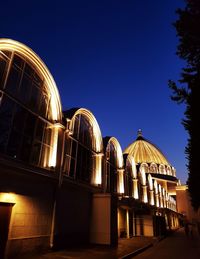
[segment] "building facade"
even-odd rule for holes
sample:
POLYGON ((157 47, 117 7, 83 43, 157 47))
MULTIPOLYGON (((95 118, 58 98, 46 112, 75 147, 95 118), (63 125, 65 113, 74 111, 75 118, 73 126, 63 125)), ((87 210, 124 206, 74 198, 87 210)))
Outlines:
POLYGON ((94 115, 87 109, 79 108, 63 111, 57 87, 51 74, 41 59, 29 48, 21 43, 8 39, 0 39, 0 237, 0 258, 7 257, 17 257, 24 253, 37 252, 51 248, 64 248, 74 245, 93 243, 111 245, 117 245, 118 238, 129 238, 142 235, 151 236, 163 235, 167 229, 177 228, 179 224, 178 219, 179 215, 176 210, 175 188, 177 184, 176 172, 159 149, 142 137, 140 132, 138 138, 123 152, 117 139, 113 137, 102 137, 100 128, 94 115))

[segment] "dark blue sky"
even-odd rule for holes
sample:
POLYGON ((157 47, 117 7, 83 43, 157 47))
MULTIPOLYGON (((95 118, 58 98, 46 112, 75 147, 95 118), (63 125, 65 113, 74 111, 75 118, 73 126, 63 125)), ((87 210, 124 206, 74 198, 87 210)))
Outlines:
POLYGON ((176 32, 172 25, 176 18, 175 9, 184 5, 183 0, 145 0, 141 1, 131 0, 86 0, 30 1, 3 1, 1 5, 0 28, 0 37, 15 39, 31 47, 44 61, 54 77, 60 93, 63 109, 74 107, 85 107, 93 112, 100 126, 103 136, 109 135, 114 136, 118 139, 123 149, 137 137, 137 129, 141 128, 145 137, 157 145, 163 152, 171 163, 177 170, 177 175, 184 183, 187 177, 186 162, 184 152, 187 136, 181 123, 185 106, 179 106, 170 100, 170 91, 167 84, 168 79, 178 79, 183 64, 175 54, 177 42, 176 32))

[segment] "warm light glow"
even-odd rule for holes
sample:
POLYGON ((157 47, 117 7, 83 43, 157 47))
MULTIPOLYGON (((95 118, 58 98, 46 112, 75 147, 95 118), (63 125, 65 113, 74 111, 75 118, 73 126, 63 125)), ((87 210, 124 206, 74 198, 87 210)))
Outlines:
POLYGON ((149 189, 152 190, 153 190, 153 181, 151 175, 149 173, 148 177, 149 189))
POLYGON ((142 201, 145 203, 149 202, 148 201, 147 190, 147 186, 142 186, 143 193, 143 197, 142 201))
POLYGON ((102 183, 102 158, 104 154, 100 153, 99 154, 95 154, 94 157, 95 169, 94 176, 94 180, 92 180, 92 183, 95 185, 101 185, 102 183))
POLYGON ((154 180, 154 185, 155 197, 156 207, 159 207, 160 206, 159 197, 158 189, 158 185, 156 180, 154 180))
POLYGON ((71 119, 69 127, 70 131, 73 131, 73 127, 76 116, 80 114, 86 117, 89 121, 92 127, 94 136, 93 145, 94 143, 94 150, 97 152, 101 153, 103 149, 102 137, 100 129, 97 121, 93 114, 88 110, 83 108, 81 108, 77 110, 73 116, 73 118, 71 119))
POLYGON ((135 180, 137 177, 137 172, 136 165, 134 159, 130 154, 128 157, 128 159, 130 162, 132 170, 132 176, 135 180))
POLYGON ((117 166, 118 168, 122 168, 124 164, 123 157, 123 155, 121 147, 118 141, 115 137, 111 137, 109 141, 110 142, 112 142, 113 143, 115 148, 116 148, 117 160, 117 166))
POLYGON ((158 185, 156 180, 154 180, 154 184, 155 194, 158 194, 158 185))
POLYGON ((186 185, 178 185, 177 187, 176 185, 176 190, 180 191, 184 191, 188 190, 188 186, 186 185))
POLYGON ((130 238, 129 229, 130 229, 129 224, 129 211, 127 208, 126 213, 126 226, 127 238, 130 238))
POLYGON ((51 147, 52 147, 50 151, 49 160, 49 167, 54 167, 56 166, 57 156, 57 152, 58 136, 58 127, 57 127, 52 130, 51 143, 51 147))
POLYGON ((13 193, 0 193, 0 202, 15 203, 15 194, 13 193))
POLYGON ((136 200, 137 199, 139 198, 138 189, 138 179, 133 179, 133 188, 134 186, 133 191, 133 196, 136 200))
POLYGON ((141 183, 142 185, 146 185, 146 176, 144 167, 140 166, 140 170, 138 171, 140 171, 140 175, 141 183))
POLYGON ((124 169, 117 169, 118 179, 118 193, 123 194, 124 192, 124 169))
POLYGON ((154 198, 154 191, 152 190, 150 190, 150 205, 153 205, 151 206, 155 205, 154 198))
POLYGON ((162 192, 162 188, 160 184, 158 184, 159 193, 160 201, 160 207, 163 208, 163 203, 162 192))
POLYGON ((150 163, 154 162, 158 164, 161 164, 170 165, 166 158, 165 157, 159 149, 149 142, 145 140, 136 140, 136 141, 129 145, 124 151, 124 153, 132 155, 134 158, 136 163, 144 163, 142 162, 150 163))
POLYGON ((51 96, 51 100, 50 104, 52 117, 53 120, 60 121, 62 120, 62 111, 60 98, 57 87, 53 78, 51 74, 46 66, 36 53, 31 50, 30 48, 19 42, 9 39, 0 39, 0 50, 9 50, 14 51, 19 54, 25 58, 35 66, 40 74, 44 78, 45 84, 47 87, 51 96))

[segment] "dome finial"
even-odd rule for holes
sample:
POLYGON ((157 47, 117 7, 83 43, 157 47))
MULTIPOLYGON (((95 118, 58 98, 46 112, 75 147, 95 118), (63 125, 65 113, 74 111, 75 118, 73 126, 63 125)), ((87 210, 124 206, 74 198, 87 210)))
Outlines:
POLYGON ((140 129, 138 129, 138 137, 142 137, 142 130, 140 129))

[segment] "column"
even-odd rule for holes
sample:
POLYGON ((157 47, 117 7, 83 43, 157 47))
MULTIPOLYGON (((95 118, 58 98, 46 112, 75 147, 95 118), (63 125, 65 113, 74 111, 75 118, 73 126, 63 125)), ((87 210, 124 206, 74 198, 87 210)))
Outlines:
POLYGON ((123 194, 124 192, 124 169, 117 169, 118 181, 118 192, 119 194, 123 194))
POLYGON ((101 185, 102 183, 102 158, 104 154, 102 153, 98 153, 94 155, 93 154, 94 168, 94 173, 92 179, 92 184, 97 185, 101 185))
POLYGON ((136 200, 137 199, 139 198, 138 191, 138 179, 133 179, 133 196, 136 200))

